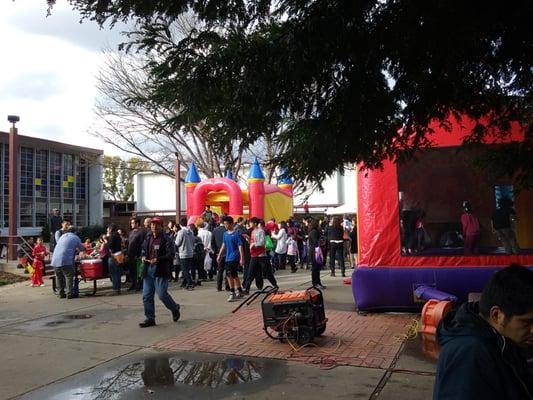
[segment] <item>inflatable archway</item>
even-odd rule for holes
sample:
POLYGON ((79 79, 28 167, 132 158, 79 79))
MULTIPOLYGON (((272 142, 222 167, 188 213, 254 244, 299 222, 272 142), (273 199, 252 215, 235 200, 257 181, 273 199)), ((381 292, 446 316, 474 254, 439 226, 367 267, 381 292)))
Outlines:
MULTIPOLYGON (((359 266, 352 275, 352 289, 355 302, 360 310, 412 310, 421 307, 413 293, 416 288, 422 285, 433 287, 456 296, 461 300, 466 300, 469 292, 480 292, 486 281, 494 271, 513 262, 525 265, 533 265, 533 251, 524 250, 518 255, 491 254, 466 256, 460 251, 444 251, 418 255, 402 255, 401 250, 400 211, 399 202, 399 166, 392 162, 385 162, 383 170, 363 171, 358 173, 357 182, 358 206, 358 228, 359 266)), ((461 123, 453 119, 451 131, 444 130, 437 124, 430 126, 434 132, 431 136, 434 149, 457 148, 462 145, 465 135, 472 131, 473 122, 462 119, 461 123)), ((531 192, 521 192, 516 199, 516 207, 520 217, 520 225, 522 241, 532 248, 533 228, 533 212, 526 204, 533 204, 533 196, 531 192)), ((424 188, 418 192, 434 198, 450 196, 446 188, 460 188, 465 185, 463 173, 443 178, 447 182, 439 181, 430 175, 424 188)), ((513 125, 507 141, 523 141, 523 132, 518 125, 513 125)), ((502 143, 500 138, 487 139, 487 145, 502 143)), ((424 180, 415 176, 415 184, 424 180)), ((431 172, 431 166, 428 171, 420 171, 420 175, 431 172)), ((460 204, 448 206, 460 209, 460 204)), ((491 220, 484 220, 483 225, 489 224, 491 220)))
POLYGON ((293 214, 293 205, 292 180, 286 176, 279 180, 277 185, 266 184, 263 173, 257 160, 255 160, 251 167, 247 181, 248 188, 241 188, 230 174, 220 178, 212 178, 201 180, 194 163, 190 167, 185 182, 187 201, 187 217, 189 221, 193 222, 202 215, 206 205, 218 206, 223 212, 235 217, 243 216, 254 217, 267 220, 273 218, 279 221, 287 219, 293 214))

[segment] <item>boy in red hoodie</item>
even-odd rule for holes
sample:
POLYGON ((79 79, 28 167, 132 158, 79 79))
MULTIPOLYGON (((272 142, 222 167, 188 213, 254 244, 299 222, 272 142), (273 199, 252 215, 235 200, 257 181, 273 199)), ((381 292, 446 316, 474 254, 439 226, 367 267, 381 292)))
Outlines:
POLYGON ((44 258, 49 254, 45 246, 44 246, 42 238, 38 238, 36 244, 33 249, 32 255, 34 259, 33 262, 33 267, 34 271, 31 278, 33 287, 38 286, 44 286, 43 278, 44 266, 44 258))

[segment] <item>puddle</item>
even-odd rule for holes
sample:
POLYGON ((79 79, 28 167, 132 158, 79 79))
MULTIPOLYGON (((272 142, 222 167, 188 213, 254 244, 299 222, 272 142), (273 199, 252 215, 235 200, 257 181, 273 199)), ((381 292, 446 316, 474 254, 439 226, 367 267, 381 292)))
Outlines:
POLYGON ((93 315, 87 314, 74 314, 72 315, 65 315, 64 317, 68 319, 76 319, 74 320, 81 319, 88 319, 93 317, 93 315))
POLYGON ((153 399, 162 398, 214 398, 218 395, 225 396, 229 394, 254 392, 272 383, 283 380, 287 364, 281 361, 266 359, 251 359, 237 358, 219 355, 207 355, 191 357, 161 355, 148 355, 142 359, 115 367, 95 368, 88 377, 79 376, 58 385, 46 388, 46 393, 39 391, 28 394, 24 399, 36 399, 41 398, 90 400, 103 399, 110 400, 144 398, 148 393, 153 399))
POLYGON ((56 320, 54 321, 46 322, 44 325, 44 326, 49 327, 53 327, 70 322, 66 320, 56 320))

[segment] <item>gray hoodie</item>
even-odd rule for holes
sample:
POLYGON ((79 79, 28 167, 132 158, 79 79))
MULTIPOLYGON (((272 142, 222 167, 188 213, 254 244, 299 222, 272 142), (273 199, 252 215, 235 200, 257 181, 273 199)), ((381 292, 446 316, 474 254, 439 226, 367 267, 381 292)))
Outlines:
POLYGON ((176 244, 177 251, 179 258, 183 259, 192 258, 194 251, 194 235, 192 231, 187 227, 182 227, 177 233, 175 244, 176 244))

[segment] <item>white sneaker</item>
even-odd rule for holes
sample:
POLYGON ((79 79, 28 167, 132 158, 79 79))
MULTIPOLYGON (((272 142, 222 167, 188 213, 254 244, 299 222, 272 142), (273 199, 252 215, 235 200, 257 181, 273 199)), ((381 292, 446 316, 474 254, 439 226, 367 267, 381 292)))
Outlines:
POLYGON ((40 287, 44 287, 46 285, 44 283, 39 285, 40 287))
POLYGON ((233 291, 228 298, 227 301, 229 302, 233 302, 238 300, 238 297, 237 296, 233 291))

